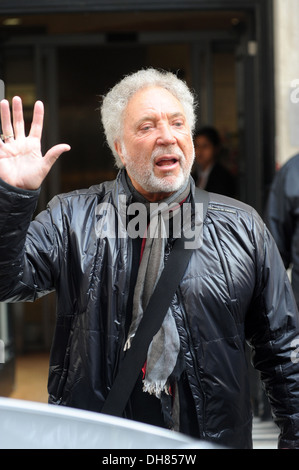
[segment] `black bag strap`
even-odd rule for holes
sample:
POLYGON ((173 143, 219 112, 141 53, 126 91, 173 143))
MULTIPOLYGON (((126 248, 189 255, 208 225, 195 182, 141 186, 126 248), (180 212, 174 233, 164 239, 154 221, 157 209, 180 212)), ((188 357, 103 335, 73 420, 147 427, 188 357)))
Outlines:
MULTIPOLYGON (((150 299, 141 321, 134 337, 130 348, 126 353, 122 362, 121 367, 110 390, 101 412, 107 414, 121 417, 146 359, 148 349, 154 336, 159 330, 181 279, 186 269, 193 250, 184 248, 184 244, 186 240, 184 236, 176 239, 155 289, 150 299)), ((196 187, 195 192, 195 202, 203 204, 203 221, 207 212, 209 200, 209 193, 196 187)))

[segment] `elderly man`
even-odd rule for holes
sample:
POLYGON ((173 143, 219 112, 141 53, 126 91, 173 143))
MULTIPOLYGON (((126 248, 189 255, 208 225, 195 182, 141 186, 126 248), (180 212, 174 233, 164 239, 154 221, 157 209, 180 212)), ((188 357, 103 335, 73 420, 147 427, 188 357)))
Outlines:
MULTIPOLYGON (((1 208, 0 221, 0 300, 9 302, 33 300, 55 289, 57 293, 57 322, 51 354, 48 388, 50 403, 101 411, 116 376, 130 347, 147 303, 175 241, 171 226, 167 237, 130 236, 127 230, 122 230, 122 236, 110 236, 118 231, 123 204, 142 203, 149 218, 152 202, 175 203, 178 211, 194 201, 195 188, 190 173, 194 158, 192 135, 194 127, 194 99, 186 84, 170 73, 147 69, 126 77, 107 94, 102 103, 102 118, 107 140, 120 170, 116 180, 55 197, 35 220, 31 221, 42 182, 55 161, 69 146, 62 144, 51 149, 42 157, 40 147, 43 117, 43 103, 36 102, 30 134, 25 137, 21 100, 15 96, 12 103, 13 126, 7 100, 1 103, 3 140, 0 144, 1 208), (104 204, 110 205, 108 211, 100 210, 104 204)), ((158 333, 153 339, 144 365, 125 410, 124 417, 179 430, 184 433, 231 447, 248 448, 252 447, 251 428, 252 420, 244 345, 246 339, 254 349, 253 362, 262 375, 275 418, 281 429, 279 447, 299 448, 299 368, 297 354, 299 331, 298 314, 286 273, 276 246, 260 218, 252 208, 231 199, 210 194, 210 203, 203 227, 202 244, 195 248, 158 333)), ((128 211, 125 219, 132 220, 132 213, 128 211)))

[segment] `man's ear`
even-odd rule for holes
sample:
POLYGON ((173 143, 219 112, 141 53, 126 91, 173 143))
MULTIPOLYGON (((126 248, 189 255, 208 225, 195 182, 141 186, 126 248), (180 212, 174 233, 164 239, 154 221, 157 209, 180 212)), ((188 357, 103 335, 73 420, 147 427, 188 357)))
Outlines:
POLYGON ((117 139, 114 143, 114 147, 123 165, 125 166, 125 159, 123 153, 123 148, 121 142, 118 140, 117 139))

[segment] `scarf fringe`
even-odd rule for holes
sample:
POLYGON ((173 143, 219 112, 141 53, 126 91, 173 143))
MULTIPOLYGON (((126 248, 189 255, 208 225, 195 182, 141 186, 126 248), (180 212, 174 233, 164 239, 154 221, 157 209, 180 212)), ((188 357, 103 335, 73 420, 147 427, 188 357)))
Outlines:
POLYGON ((167 395, 171 394, 170 393, 168 384, 163 381, 158 381, 154 383, 144 380, 143 383, 143 392, 149 393, 150 395, 154 395, 158 398, 161 398, 162 391, 163 392, 167 395))
POLYGON ((125 345, 124 346, 123 351, 126 351, 131 348, 131 344, 132 340, 135 335, 136 334, 132 334, 126 341, 125 345))

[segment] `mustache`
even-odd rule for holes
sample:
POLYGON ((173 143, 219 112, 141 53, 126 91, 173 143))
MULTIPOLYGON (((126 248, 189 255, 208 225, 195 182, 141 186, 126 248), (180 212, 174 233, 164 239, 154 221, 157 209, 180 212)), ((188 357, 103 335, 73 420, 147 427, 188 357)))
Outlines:
POLYGON ((154 163, 155 159, 161 156, 171 154, 176 156, 179 162, 184 161, 186 158, 184 154, 181 149, 175 146, 172 145, 170 146, 158 148, 153 151, 151 155, 151 162, 154 163))

